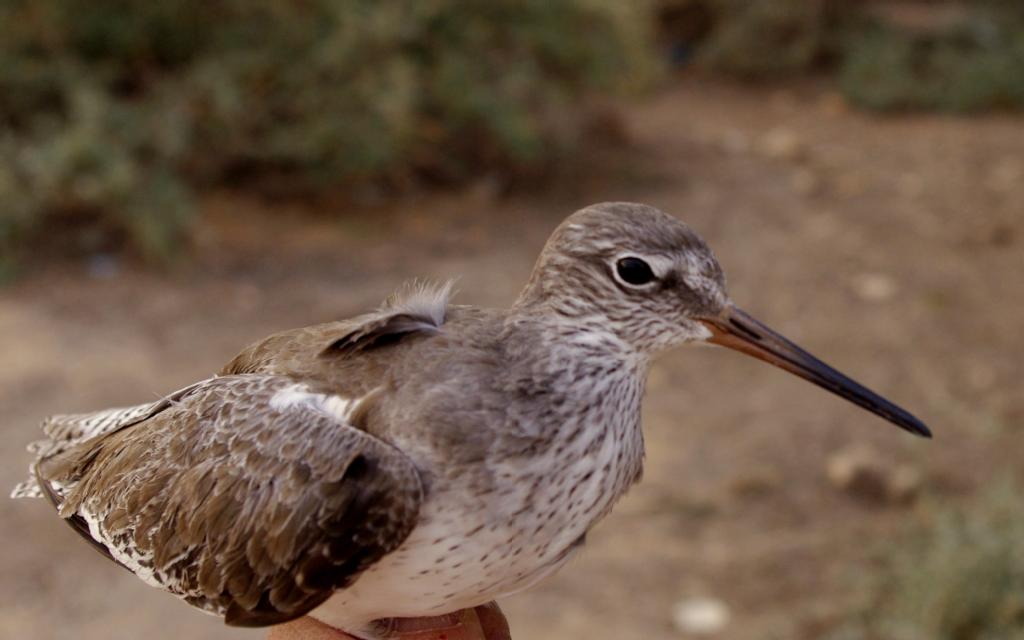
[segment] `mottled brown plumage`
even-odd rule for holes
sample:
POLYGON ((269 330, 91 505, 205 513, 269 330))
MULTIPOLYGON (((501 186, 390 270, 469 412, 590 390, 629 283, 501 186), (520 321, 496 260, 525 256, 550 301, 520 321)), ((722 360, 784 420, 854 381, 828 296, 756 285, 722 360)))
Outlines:
POLYGON ((295 383, 281 376, 248 375, 219 377, 189 392, 147 420, 76 447, 39 465, 38 475, 49 486, 72 487, 60 495, 59 514, 94 520, 92 531, 121 563, 152 574, 150 579, 203 609, 225 615, 228 623, 245 625, 278 623, 306 613, 402 542, 413 526, 423 492, 415 469, 407 457, 352 425, 345 425, 304 405, 280 410, 265 408, 272 395, 295 383))

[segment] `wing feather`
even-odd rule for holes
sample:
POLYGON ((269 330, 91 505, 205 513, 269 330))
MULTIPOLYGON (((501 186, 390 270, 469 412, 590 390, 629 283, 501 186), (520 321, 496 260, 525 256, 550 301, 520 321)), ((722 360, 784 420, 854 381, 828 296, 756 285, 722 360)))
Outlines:
POLYGON ((38 472, 63 517, 117 561, 153 585, 164 588, 235 625, 256 626, 279 623, 303 615, 339 589, 350 585, 365 569, 401 544, 414 525, 423 491, 417 470, 401 452, 347 422, 337 408, 354 406, 311 391, 282 376, 241 375, 216 378, 199 385, 140 422, 87 441, 39 464, 38 472))

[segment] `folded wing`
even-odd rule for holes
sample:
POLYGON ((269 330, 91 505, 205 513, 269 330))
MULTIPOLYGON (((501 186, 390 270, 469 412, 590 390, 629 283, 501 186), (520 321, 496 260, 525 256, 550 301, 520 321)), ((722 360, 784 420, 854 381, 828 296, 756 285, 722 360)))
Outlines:
POLYGON ((364 570, 401 544, 414 526, 423 492, 416 468, 400 451, 357 428, 358 417, 375 397, 351 398, 321 393, 283 376, 249 374, 218 377, 191 387, 108 432, 42 458, 36 467, 39 484, 66 520, 107 555, 149 583, 165 589, 235 625, 258 626, 278 623, 303 615, 329 597, 334 590, 350 585, 364 570))

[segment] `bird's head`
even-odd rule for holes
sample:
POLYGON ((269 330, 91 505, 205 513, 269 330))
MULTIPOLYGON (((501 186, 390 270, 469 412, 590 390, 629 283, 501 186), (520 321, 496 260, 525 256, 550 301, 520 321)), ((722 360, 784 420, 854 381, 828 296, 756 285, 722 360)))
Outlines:
POLYGON ((564 220, 548 241, 517 305, 542 306, 572 322, 601 327, 638 352, 650 355, 687 343, 709 343, 740 351, 793 373, 856 404, 917 435, 931 436, 926 426, 909 413, 833 369, 734 305, 727 294, 723 270, 707 244, 686 224, 652 207, 630 203, 600 203, 581 210, 564 220))

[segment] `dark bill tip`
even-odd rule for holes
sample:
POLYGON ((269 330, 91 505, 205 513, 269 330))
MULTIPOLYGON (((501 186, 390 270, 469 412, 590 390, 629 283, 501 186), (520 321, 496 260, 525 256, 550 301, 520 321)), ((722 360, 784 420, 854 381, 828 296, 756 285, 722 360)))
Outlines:
POLYGON ((702 319, 703 324, 713 333, 709 342, 741 352, 777 366, 835 394, 879 416, 914 435, 931 438, 932 434, 929 428, 912 414, 829 366, 735 306, 729 305, 718 317, 702 319))

